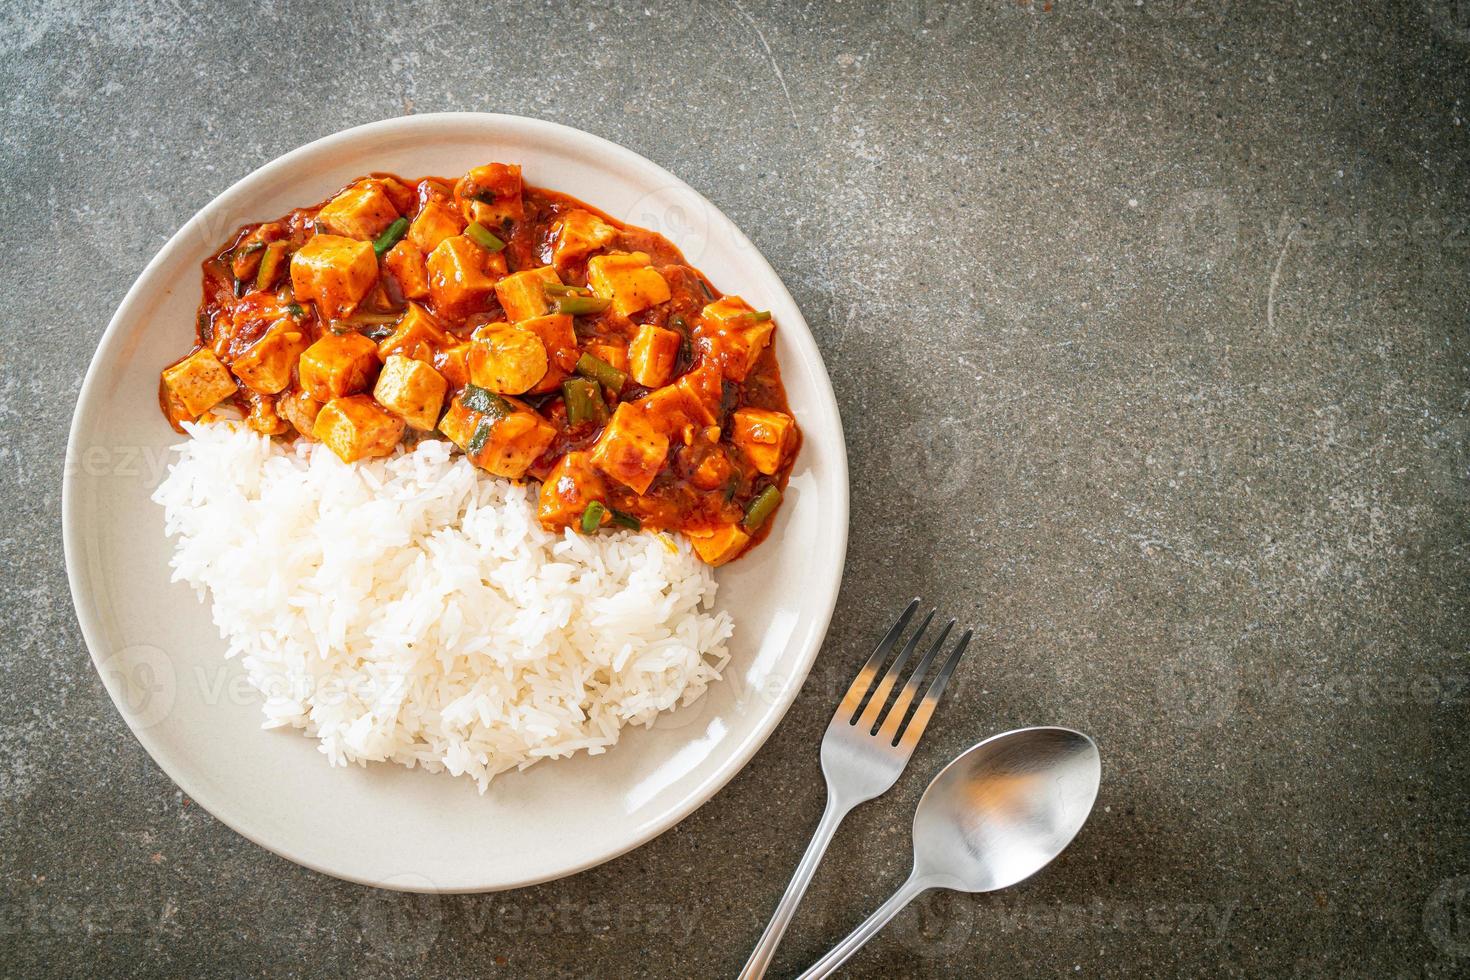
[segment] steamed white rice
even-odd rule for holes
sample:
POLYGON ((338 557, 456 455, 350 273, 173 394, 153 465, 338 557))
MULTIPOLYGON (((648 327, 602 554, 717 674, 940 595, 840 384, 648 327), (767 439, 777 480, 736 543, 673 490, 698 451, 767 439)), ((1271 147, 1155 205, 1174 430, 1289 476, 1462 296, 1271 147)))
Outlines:
POLYGON ((535 488, 487 476, 439 440, 385 458, 345 465, 320 443, 279 444, 236 423, 189 425, 190 437, 153 498, 166 509, 166 532, 177 537, 172 576, 212 599, 213 619, 263 700, 265 727, 303 728, 333 765, 386 761, 472 777, 483 791, 497 773, 583 750, 596 755, 616 743, 623 725, 651 725, 659 713, 697 699, 725 665, 732 620, 713 606, 717 583, 681 538, 618 530, 589 536, 545 532, 535 519, 535 488))

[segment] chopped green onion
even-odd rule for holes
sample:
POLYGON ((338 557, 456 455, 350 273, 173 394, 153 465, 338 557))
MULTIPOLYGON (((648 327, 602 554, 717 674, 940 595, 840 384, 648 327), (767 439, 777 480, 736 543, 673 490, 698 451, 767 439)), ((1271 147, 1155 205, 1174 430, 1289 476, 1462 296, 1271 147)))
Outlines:
POLYGON ((772 319, 772 315, 770 311, 755 311, 746 315, 755 323, 766 322, 772 319))
POLYGON ((622 527, 637 531, 642 529, 642 524, 640 519, 615 509, 611 511, 611 522, 622 527))
POLYGON ((586 506, 580 520, 580 528, 583 533, 590 534, 598 529, 607 510, 601 502, 594 500, 586 506))
POLYGON ((507 401, 498 394, 472 384, 467 384, 461 396, 461 403, 466 409, 485 415, 490 423, 510 414, 512 410, 507 401))
POLYGON ((598 381, 615 394, 621 391, 627 379, 627 374, 612 365, 590 354, 584 353, 579 357, 574 368, 576 374, 598 381))
POLYGON ((490 417, 486 416, 480 419, 466 447, 466 453, 471 456, 476 455, 482 451, 490 435, 496 420, 490 417))
POLYGON ((556 283, 551 283, 543 285, 543 290, 546 294, 560 296, 565 295, 592 296, 591 290, 584 286, 556 283))
POLYGON ((249 292, 250 286, 248 282, 242 278, 237 278, 234 283, 234 287, 233 291, 236 298, 240 298, 244 296, 249 292))
POLYGON ((553 302, 555 312, 562 314, 581 315, 588 315, 602 312, 610 306, 611 300, 593 295, 576 294, 556 297, 553 302))
POLYGON ((696 282, 707 299, 713 301, 715 297, 708 285, 701 276, 696 276, 696 282))
POLYGON ((288 313, 294 317, 304 317, 305 311, 301 305, 296 303, 291 303, 286 308, 288 313))
POLYGON ((257 240, 246 244, 236 249, 233 254, 237 256, 247 256, 266 248, 266 243, 257 240))
POLYGON ((587 421, 600 422, 606 421, 608 414, 601 392, 596 382, 584 377, 572 377, 563 381, 562 388, 566 406, 568 423, 575 426, 587 421))
POLYGON ((742 527, 748 533, 754 533, 762 526, 775 510, 781 499, 781 491, 774 486, 768 486, 748 504, 742 522, 742 527))
POLYGON ((407 218, 399 217, 379 236, 373 242, 374 253, 380 258, 395 246, 404 236, 409 226, 407 218))
POLYGON ((470 222, 465 229, 465 234, 482 247, 493 252, 498 252, 506 247, 506 243, 477 222, 470 222))

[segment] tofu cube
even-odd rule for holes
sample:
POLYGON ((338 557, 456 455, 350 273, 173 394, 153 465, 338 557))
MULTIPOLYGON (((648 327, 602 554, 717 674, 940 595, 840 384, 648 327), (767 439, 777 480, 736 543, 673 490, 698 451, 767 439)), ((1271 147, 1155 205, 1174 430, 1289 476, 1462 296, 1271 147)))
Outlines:
POLYGON ((473 463, 492 474, 513 479, 521 479, 556 438, 557 429, 535 411, 522 407, 494 422, 484 443, 478 452, 469 454, 473 463))
POLYGON ((486 251, 466 236, 454 236, 443 241, 428 255, 427 264, 429 293, 436 312, 449 319, 459 319, 485 308, 494 289, 495 282, 486 271, 486 251))
POLYGON ((626 345, 608 342, 593 342, 586 345, 585 349, 587 353, 613 366, 626 373, 629 367, 628 358, 628 351, 626 345))
POLYGON ((280 396, 277 401, 277 411, 286 418, 302 437, 314 441, 313 429, 322 404, 303 391, 292 391, 280 396))
POLYGON ((645 387, 656 388, 667 384, 673 375, 682 340, 678 332, 649 324, 640 326, 628 350, 630 373, 635 382, 645 387))
POLYGON ((376 347, 370 340, 358 333, 335 334, 330 332, 324 334, 301 355, 298 370, 301 387, 313 398, 322 402, 368 390, 379 367, 376 347))
POLYGON ((460 343, 440 350, 434 355, 433 366, 453 388, 461 388, 470 381, 468 362, 471 347, 470 343, 460 343))
POLYGON ((469 376, 474 384, 500 394, 520 394, 528 391, 538 383, 547 372, 549 364, 545 346, 535 333, 503 323, 492 323, 475 330, 469 353, 469 376))
POLYGON ((603 472, 641 495, 647 492, 648 488, 665 463, 669 446, 669 438, 653 424, 640 403, 621 403, 591 451, 592 462, 603 472))
POLYGON ((401 417, 412 428, 423 431, 433 431, 437 424, 447 389, 447 381, 431 366, 425 362, 398 355, 389 355, 374 387, 373 396, 379 404, 401 417))
POLYGON ((162 383, 175 421, 192 421, 224 399, 234 394, 237 390, 235 381, 212 350, 205 347, 162 371, 162 383))
POLYGON ((251 390, 264 394, 275 394, 285 389, 289 384, 298 359, 311 343, 299 324, 290 317, 277 320, 247 349, 232 360, 231 370, 251 390))
POLYGON ((462 451, 466 452, 481 416, 471 411, 462 404, 462 394, 451 398, 438 424, 438 430, 462 451))
POLYGON ((587 505, 593 501, 606 499, 605 481, 592 462, 590 454, 584 451, 574 451, 566 454, 558 461, 542 483, 538 501, 538 517, 543 527, 552 530, 577 524, 587 505))
POLYGON ((713 425, 717 420, 715 410, 722 393, 722 382, 718 368, 709 364, 702 364, 699 368, 680 377, 674 384, 661 387, 633 403, 643 407, 650 421, 657 430, 672 438, 677 438, 686 444, 691 443, 696 430, 713 425))
POLYGON ((331 234, 371 242, 400 217, 382 183, 376 180, 367 180, 353 185, 340 193, 324 206, 317 214, 315 225, 331 234))
POLYGON ((755 408, 742 408, 733 413, 731 425, 731 441, 742 450, 759 472, 766 475, 773 475, 778 471, 788 450, 796 435, 795 423, 791 416, 777 411, 755 408))
POLYGON ((445 239, 459 235, 464 231, 465 222, 456 211, 446 204, 436 200, 430 200, 424 204, 410 226, 407 235, 409 241, 424 255, 432 253, 445 239))
POLYGON ((331 319, 339 319, 351 313, 376 283, 378 271, 377 258, 370 242, 336 235, 318 234, 310 238, 291 258, 291 280, 298 301, 314 301, 323 315, 331 319))
POLYGON ((564 268, 589 254, 610 244, 616 239, 617 229, 589 211, 579 209, 564 213, 556 225, 553 249, 553 264, 560 268, 564 268))
POLYGON ((469 170, 456 184, 454 194, 466 221, 476 221, 493 232, 498 231, 506 220, 520 220, 523 216, 522 181, 520 165, 492 163, 469 170))
POLYGON ((685 534, 689 539, 695 551, 704 562, 712 566, 717 567, 729 562, 740 555, 750 541, 750 535, 735 525, 727 525, 711 530, 685 530, 685 534))
POLYGON ((439 431, 465 452, 471 462, 492 474, 517 479, 521 479, 555 439, 557 429, 523 402, 513 398, 503 399, 511 411, 501 417, 478 413, 465 408, 462 394, 453 398, 439 424, 439 431))
POLYGON ((572 372, 580 355, 572 314, 549 314, 523 320, 515 325, 534 334, 541 340, 552 366, 564 372, 572 372))
POLYGON ((758 320, 750 306, 737 296, 727 296, 705 307, 696 322, 695 330, 702 346, 721 367, 725 377, 735 381, 743 381, 771 339, 776 325, 771 319, 758 320))
POLYGON ((378 344, 377 350, 379 358, 385 361, 392 355, 400 355, 432 365, 438 349, 450 346, 453 342, 428 312, 418 304, 410 303, 407 311, 399 320, 392 333, 378 344))
POLYGON ((411 242, 405 239, 397 243, 384 257, 384 264, 399 286, 400 291, 405 298, 411 300, 424 300, 429 296, 427 267, 425 253, 411 242))
POLYGON ((404 431, 404 421, 386 411, 368 395, 352 395, 333 399, 322 406, 314 423, 313 434, 345 462, 350 463, 360 459, 390 455, 404 431))
POLYGON ((498 281, 495 286, 495 291, 508 321, 515 323, 528 318, 542 316, 548 312, 549 304, 543 287, 549 284, 560 284, 560 278, 550 265, 514 273, 498 281))
POLYGON ((611 300, 614 311, 626 317, 668 300, 671 294, 666 280, 650 266, 650 257, 646 252, 602 254, 589 259, 587 266, 588 284, 597 295, 611 300))

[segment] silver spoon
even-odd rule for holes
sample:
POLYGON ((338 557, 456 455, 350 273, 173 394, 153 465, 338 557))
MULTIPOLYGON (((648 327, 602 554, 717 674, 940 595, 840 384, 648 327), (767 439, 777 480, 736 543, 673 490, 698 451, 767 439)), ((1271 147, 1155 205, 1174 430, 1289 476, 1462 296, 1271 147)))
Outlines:
POLYGON ((1095 743, 1085 734, 1059 727, 1036 727, 1002 733, 976 744, 950 763, 934 778, 919 802, 914 820, 914 867, 908 880, 870 917, 801 976, 802 980, 830 975, 916 897, 935 887, 968 892, 986 892, 1008 887, 1036 873, 1063 851, 1083 825, 1094 805, 1100 782, 1100 757, 1095 743))

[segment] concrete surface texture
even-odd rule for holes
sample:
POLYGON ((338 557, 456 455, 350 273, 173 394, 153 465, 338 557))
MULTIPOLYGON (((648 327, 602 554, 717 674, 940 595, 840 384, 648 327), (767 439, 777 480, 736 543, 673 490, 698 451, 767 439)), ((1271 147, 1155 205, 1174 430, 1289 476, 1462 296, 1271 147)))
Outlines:
POLYGON ((1191 0, 664 4, 54 3, 19 0, 0 8, 0 447, 0 623, 0 974, 709 977, 736 972, 785 884, 823 805, 815 749, 837 694, 892 611, 916 592, 979 624, 979 642, 909 774, 883 802, 859 809, 840 833, 776 961, 791 976, 856 924, 907 872, 908 818, 930 771, 980 736, 1025 723, 1066 723, 1096 735, 1107 761, 1097 812, 1067 855, 1038 877, 1002 895, 922 900, 853 961, 847 975, 1463 975, 1470 973, 1467 521, 1470 19, 1462 2, 1258 3, 1191 0), (433 899, 374 892, 299 869, 235 835, 180 795, 125 729, 81 646, 58 544, 63 443, 78 384, 112 309, 165 237, 231 182, 284 151, 344 127, 405 112, 495 110, 556 120, 609 137, 673 170, 727 211, 771 260, 812 322, 840 401, 853 470, 851 550, 831 636, 807 688, 763 751, 715 800, 655 842, 589 873, 511 894, 433 899))

